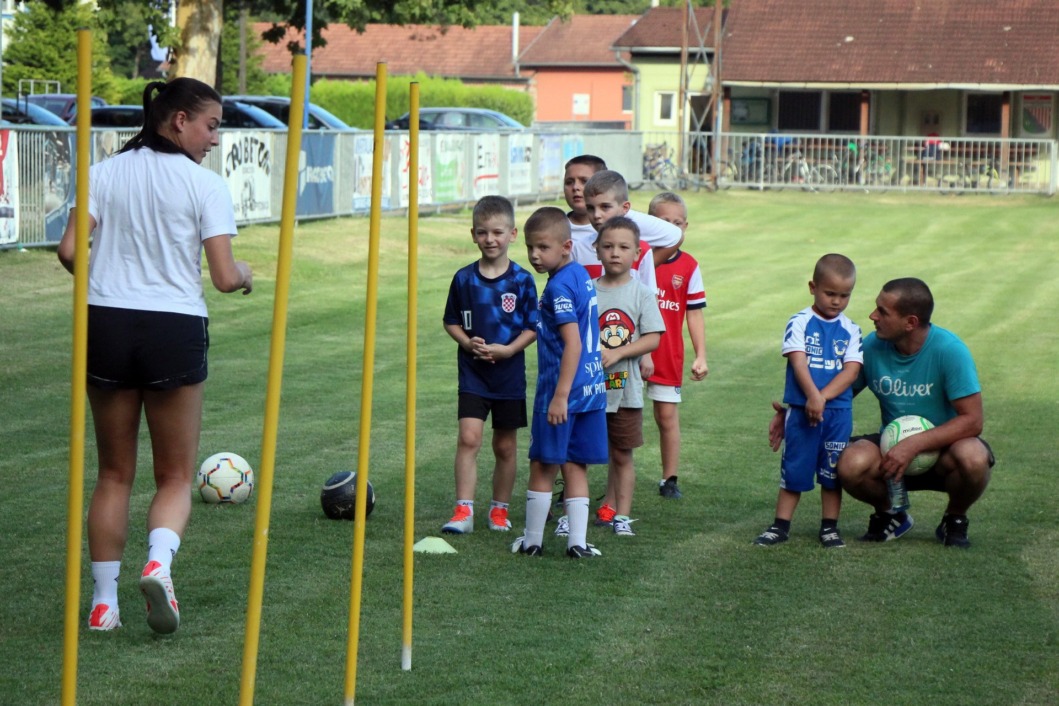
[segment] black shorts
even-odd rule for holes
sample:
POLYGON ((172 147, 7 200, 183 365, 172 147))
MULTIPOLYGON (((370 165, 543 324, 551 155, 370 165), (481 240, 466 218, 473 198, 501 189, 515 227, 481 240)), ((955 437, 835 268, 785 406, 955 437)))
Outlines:
POLYGON ((485 398, 472 393, 460 393, 458 400, 458 418, 474 418, 484 421, 492 413, 492 429, 512 429, 523 428, 527 426, 527 412, 525 399, 495 399, 485 398))
MULTIPOLYGON (((922 474, 911 476, 905 475, 905 486, 908 491, 919 490, 931 490, 945 492, 945 478, 932 468, 922 474)), ((879 447, 882 434, 876 433, 851 437, 849 441, 850 445, 856 441, 867 440, 879 447)), ((995 464, 996 460, 989 443, 980 437, 976 437, 984 445, 989 455, 989 467, 992 468, 995 464)))
POLYGON ((207 379, 208 318, 192 315, 97 306, 90 306, 88 312, 87 380, 89 384, 100 389, 136 389, 167 390, 203 382, 207 379))

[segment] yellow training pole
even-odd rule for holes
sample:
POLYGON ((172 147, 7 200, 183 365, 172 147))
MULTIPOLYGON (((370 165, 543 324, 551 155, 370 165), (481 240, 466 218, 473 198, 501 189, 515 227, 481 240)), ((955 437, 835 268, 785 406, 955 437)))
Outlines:
POLYGON ((61 703, 65 706, 72 706, 76 701, 81 560, 83 530, 85 430, 86 426, 88 245, 89 216, 88 211, 89 190, 88 171, 90 158, 91 30, 78 29, 78 49, 76 151, 75 235, 73 337, 71 395, 67 547, 64 624, 64 637, 61 703))
POLYGON ((414 542, 415 468, 417 320, 418 240, 419 110, 419 84, 413 81, 410 85, 409 108, 409 138, 410 142, 409 171, 409 187, 407 305, 407 357, 405 455, 405 518, 403 620, 401 667, 406 671, 411 670, 412 656, 413 590, 414 560, 413 546, 414 542))
POLYGON ((273 483, 275 472, 275 458, 286 332, 297 193, 298 165, 301 147, 306 86, 306 58, 303 53, 293 56, 293 74, 285 167, 271 343, 261 459, 256 488, 258 492, 252 561, 240 693, 240 706, 253 706, 259 640, 273 483))
POLYGON ((381 199, 387 75, 385 61, 377 64, 376 85, 373 160, 365 321, 362 370, 361 400, 354 526, 353 566, 351 582, 349 623, 348 630, 345 690, 345 706, 353 706, 355 698, 364 548, 372 402, 377 309, 377 300, 381 213, 381 199))

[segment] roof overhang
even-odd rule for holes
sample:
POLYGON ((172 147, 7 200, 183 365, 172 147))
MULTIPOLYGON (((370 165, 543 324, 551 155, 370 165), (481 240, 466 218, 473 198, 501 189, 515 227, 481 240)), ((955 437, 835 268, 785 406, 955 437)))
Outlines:
POLYGON ((788 89, 835 90, 893 90, 916 91, 939 90, 938 89, 994 92, 1019 91, 1059 91, 1059 84, 1040 84, 1034 85, 1016 84, 954 83, 932 82, 866 83, 840 82, 812 82, 740 81, 722 80, 722 85, 729 87, 777 88, 788 89))

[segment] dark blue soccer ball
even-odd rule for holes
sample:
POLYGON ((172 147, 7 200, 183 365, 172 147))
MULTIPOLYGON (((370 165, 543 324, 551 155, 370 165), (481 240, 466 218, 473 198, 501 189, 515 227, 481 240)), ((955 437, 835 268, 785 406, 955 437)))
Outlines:
MULTIPOLYGON (((332 519, 354 520, 355 515, 356 489, 356 472, 342 471, 332 475, 325 483, 321 491, 321 505, 326 516, 332 519)), ((370 480, 367 484, 368 495, 366 505, 366 513, 369 517, 373 510, 375 502, 375 493, 370 480)))

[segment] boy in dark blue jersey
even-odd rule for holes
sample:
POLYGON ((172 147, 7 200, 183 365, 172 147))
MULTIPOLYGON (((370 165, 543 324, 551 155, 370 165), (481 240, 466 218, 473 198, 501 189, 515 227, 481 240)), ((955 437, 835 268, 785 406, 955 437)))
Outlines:
POLYGON ((443 319, 445 330, 458 344, 459 434, 454 468, 457 503, 452 517, 441 531, 454 534, 472 533, 474 524, 473 508, 477 477, 477 458, 483 439, 485 419, 492 413, 494 465, 492 499, 489 515, 489 528, 496 531, 509 531, 508 510, 517 470, 517 430, 527 426, 526 397, 525 348, 535 340, 538 319, 536 286, 532 274, 509 259, 508 251, 517 234, 512 203, 502 196, 486 196, 477 202, 472 215, 472 238, 482 255, 479 260, 459 270, 452 281, 443 319))
POLYGON ((599 330, 595 288, 588 272, 571 258, 572 241, 569 222, 564 212, 554 206, 536 210, 527 221, 524 230, 530 262, 538 273, 548 273, 549 279, 539 302, 538 340, 538 376, 534 402, 529 456, 530 463, 525 532, 512 546, 513 552, 539 556, 556 476, 561 471, 564 480, 565 510, 570 522, 566 554, 575 559, 601 555, 586 539, 589 510, 587 464, 607 464, 608 458, 605 384, 599 349, 599 330))
POLYGON ((781 477, 774 522, 753 542, 760 546, 771 546, 787 541, 793 515, 802 493, 814 489, 814 479, 821 487, 822 518, 819 539, 824 548, 837 548, 845 546, 838 529, 841 494, 836 468, 838 459, 849 440, 852 429, 852 384, 857 378, 863 363, 861 331, 844 313, 856 281, 856 271, 851 259, 839 254, 827 254, 817 261, 809 288, 814 304, 790 317, 785 330, 781 352, 787 359, 784 401, 787 405, 785 424, 785 445, 781 461, 781 477))

